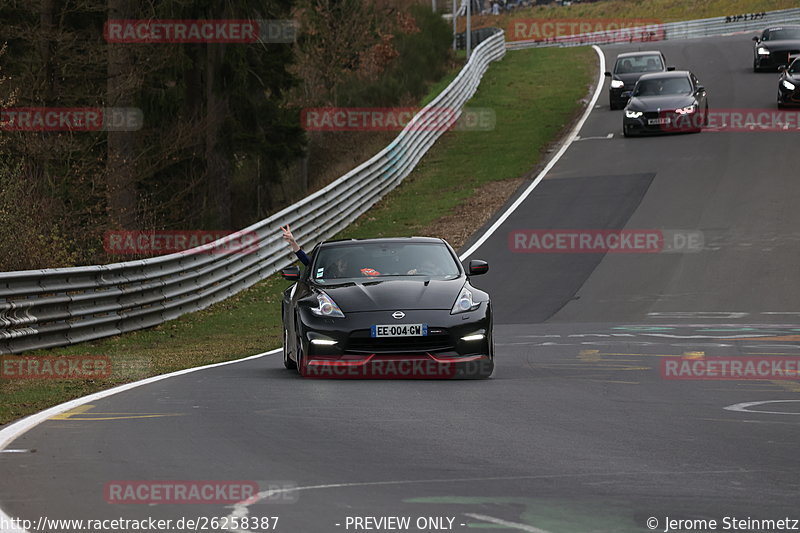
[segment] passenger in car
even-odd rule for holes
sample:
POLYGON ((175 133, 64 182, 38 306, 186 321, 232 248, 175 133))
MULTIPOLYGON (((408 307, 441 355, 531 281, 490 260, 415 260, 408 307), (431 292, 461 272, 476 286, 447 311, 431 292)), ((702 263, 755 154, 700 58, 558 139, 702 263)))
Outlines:
POLYGON ((280 227, 283 233, 283 239, 287 242, 291 249, 304 266, 308 266, 310 262, 309 258, 306 254, 300 247, 297 243, 291 232, 289 224, 288 223, 285 227, 281 226, 280 227))

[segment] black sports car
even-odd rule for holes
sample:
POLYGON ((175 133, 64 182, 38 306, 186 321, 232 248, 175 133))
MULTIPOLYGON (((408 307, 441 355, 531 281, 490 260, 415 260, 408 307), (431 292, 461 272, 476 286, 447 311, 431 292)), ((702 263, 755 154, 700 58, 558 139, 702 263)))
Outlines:
POLYGON ((800 105, 800 59, 795 59, 788 68, 783 68, 778 84, 778 90, 777 101, 778 107, 791 106, 796 106, 800 105))
POLYGON ((487 378, 493 370, 492 316, 489 295, 471 285, 470 277, 488 272, 488 263, 478 260, 470 260, 469 271, 465 271, 452 248, 442 239, 415 237, 330 241, 319 244, 309 255, 311 264, 302 274, 296 265, 282 271, 283 277, 296 282, 284 292, 282 307, 284 334, 284 366, 298 369, 302 376, 354 378, 487 378))
POLYGON ((706 123, 708 112, 707 91, 690 71, 674 71, 643 75, 636 84, 630 100, 624 110, 623 133, 626 137, 638 134, 680 132, 699 132, 706 123))
POLYGON ((667 67, 664 55, 659 51, 641 51, 621 54, 617 56, 613 72, 605 72, 605 76, 610 77, 611 81, 609 87, 609 103, 610 109, 622 109, 629 99, 630 93, 641 75, 648 73, 674 70, 674 67, 667 67))
POLYGON ((754 47, 753 70, 757 72, 763 70, 775 71, 782 65, 789 65, 795 58, 800 57, 800 25, 785 25, 771 27, 764 30, 760 36, 753 37, 754 47))

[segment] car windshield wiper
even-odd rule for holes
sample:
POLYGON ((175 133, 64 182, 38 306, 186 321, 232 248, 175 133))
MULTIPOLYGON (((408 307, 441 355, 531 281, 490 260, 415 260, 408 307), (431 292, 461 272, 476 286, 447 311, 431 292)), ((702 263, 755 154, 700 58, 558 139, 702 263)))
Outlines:
POLYGON ((333 280, 328 281, 323 278, 322 279, 312 280, 315 284, 321 287, 335 287, 354 286, 355 282, 351 281, 347 281, 337 282, 333 280))

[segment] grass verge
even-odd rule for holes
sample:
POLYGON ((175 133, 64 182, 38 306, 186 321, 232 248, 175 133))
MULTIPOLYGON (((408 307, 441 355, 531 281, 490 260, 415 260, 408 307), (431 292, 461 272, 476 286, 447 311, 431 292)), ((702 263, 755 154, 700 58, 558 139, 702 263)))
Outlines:
MULTIPOLYGON (((468 106, 494 109, 497 127, 487 132, 448 132, 429 152, 415 171, 394 191, 340 235, 346 237, 404 236, 422 233, 437 220, 450 214, 482 185, 521 176, 537 165, 541 155, 580 109, 579 100, 587 94, 595 64, 594 52, 589 48, 549 48, 509 52, 504 60, 491 66, 468 106)), ((79 381, 21 380, 0 380, 0 425, 64 401, 116 385, 175 370, 235 359, 281 346, 280 295, 289 283, 274 275, 236 296, 202 311, 190 314, 153 328, 99 341, 32 353, 27 355, 101 355, 110 357, 113 366, 110 379, 79 381)), ((435 94, 443 87, 435 86, 430 93, 435 94)))

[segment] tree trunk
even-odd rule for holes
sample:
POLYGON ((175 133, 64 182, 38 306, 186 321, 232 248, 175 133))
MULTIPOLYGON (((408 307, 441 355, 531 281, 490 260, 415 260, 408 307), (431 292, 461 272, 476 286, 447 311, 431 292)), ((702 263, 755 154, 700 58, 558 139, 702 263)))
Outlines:
MULTIPOLYGON (((136 228, 136 210, 137 204, 136 177, 134 165, 135 144, 134 133, 129 131, 108 131, 107 136, 107 160, 106 167, 107 205, 110 227, 132 229, 136 228)), ((133 107, 134 97, 132 79, 133 64, 130 44, 122 43, 108 43, 108 76, 106 100, 106 107, 133 107)), ((108 19, 130 19, 132 14, 129 0, 108 0, 108 19)))
POLYGON ((204 180, 208 187, 209 195, 210 220, 217 225, 217 229, 232 230, 231 195, 231 168, 223 148, 219 146, 222 127, 228 113, 227 97, 219 94, 215 89, 217 77, 223 60, 225 44, 206 44, 206 70, 205 74, 206 110, 206 127, 205 150, 206 172, 204 180))

